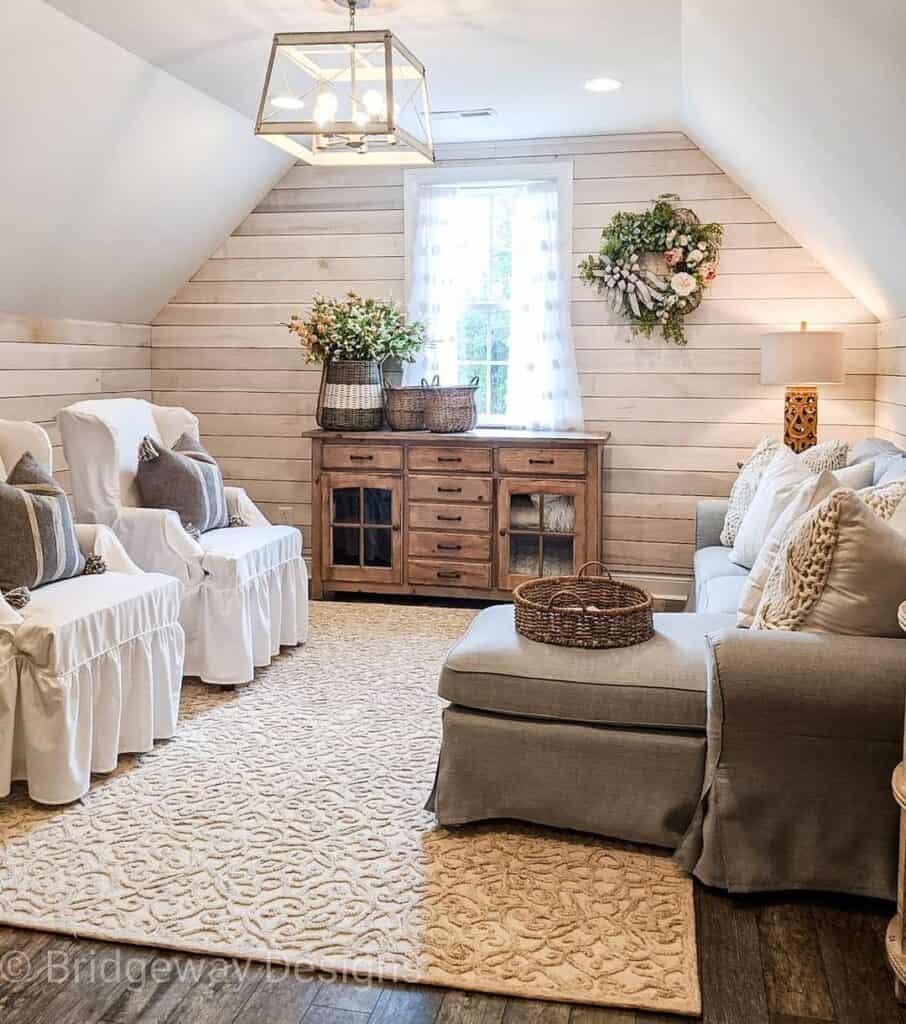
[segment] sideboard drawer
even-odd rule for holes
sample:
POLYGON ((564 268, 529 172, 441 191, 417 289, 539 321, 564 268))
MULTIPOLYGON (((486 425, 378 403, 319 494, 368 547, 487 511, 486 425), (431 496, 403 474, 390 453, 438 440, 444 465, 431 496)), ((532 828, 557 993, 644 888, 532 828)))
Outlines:
POLYGON ((454 586, 486 589, 490 587, 490 565, 410 559, 408 563, 408 583, 415 585, 454 586))
POLYGON ((478 561, 489 562, 491 555, 491 539, 489 534, 442 533, 411 531, 408 534, 408 552, 411 557, 422 558, 464 559, 478 561))
POLYGON ((325 469, 342 469, 347 468, 377 470, 402 470, 402 448, 398 446, 384 445, 353 445, 325 444, 322 450, 322 464, 325 469))
POLYGON ((498 468, 501 473, 544 475, 555 475, 584 476, 586 472, 586 454, 585 449, 525 448, 503 447, 498 450, 498 468))
POLYGON ((408 495, 411 500, 420 501, 448 501, 484 503, 490 503, 493 495, 493 482, 491 478, 458 476, 437 476, 412 474, 408 480, 408 495))
POLYGON ((441 530, 489 531, 491 527, 491 510, 489 506, 409 503, 407 510, 409 527, 414 529, 441 530))
POLYGON ((412 446, 408 453, 408 469, 415 471, 449 471, 483 473, 492 472, 492 453, 490 448, 483 448, 428 446, 412 446))

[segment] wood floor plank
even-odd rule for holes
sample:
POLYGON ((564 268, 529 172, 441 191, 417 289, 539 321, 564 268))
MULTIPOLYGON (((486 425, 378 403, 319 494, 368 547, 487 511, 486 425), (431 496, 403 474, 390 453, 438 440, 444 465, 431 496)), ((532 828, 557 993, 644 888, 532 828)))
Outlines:
POLYGON ((757 916, 762 966, 769 1011, 775 1015, 830 1021, 834 1020, 834 1009, 827 983, 815 923, 808 906, 800 902, 766 905, 758 908, 757 916))
POLYGON ((501 1024, 508 1000, 503 997, 463 992, 452 990, 446 994, 435 1024, 501 1024))
POLYGON ((374 1010, 382 993, 382 987, 375 983, 343 982, 324 979, 314 999, 316 1005, 369 1014, 374 1010))
POLYGON ((571 1008, 568 1004, 518 999, 509 999, 504 1012, 502 1024, 569 1024, 570 1020, 571 1008))
POLYGON ((321 980, 317 975, 300 973, 271 966, 255 965, 253 970, 262 973, 262 978, 249 999, 233 1019, 232 1024, 299 1024, 305 1013, 312 1004, 321 987, 321 980))
POLYGON ((165 1020, 167 1024, 223 1024, 234 1019, 244 1007, 262 980, 262 972, 251 970, 248 963, 218 958, 210 961, 196 983, 191 986, 184 997, 165 1020))
MULTIPOLYGON (((76 948, 77 942, 46 934, 42 943, 33 945, 28 938, 17 939, 11 938, 9 947, 4 953, 4 969, 0 985, 0 1019, 5 1024, 26 1024, 58 995, 58 988, 47 978, 47 968, 52 959, 63 957, 66 964, 76 948), (16 958, 8 956, 11 951, 16 951, 16 958)), ((26 936, 32 933, 21 933, 26 936)))
POLYGON ((906 1008, 896 1002, 893 991, 893 977, 886 963, 883 938, 890 911, 856 912, 836 906, 820 906, 813 909, 828 984, 838 1024, 906 1024, 906 1008))
MULTIPOLYGON (((599 1007, 584 1007, 578 1006, 572 1008, 568 1024, 636 1024, 640 1019, 634 1010, 614 1009, 599 1007)), ((646 1018, 645 1024, 649 1024, 646 1018)))
POLYGON ((160 1024, 167 1020, 208 968, 209 964, 207 958, 173 953, 158 953, 152 959, 141 976, 133 980, 111 1000, 102 1012, 103 1020, 108 1024, 160 1024))
POLYGON ((697 885, 695 900, 704 1024, 770 1024, 761 965, 757 921, 751 907, 743 901, 697 885))
POLYGON ((302 1019, 302 1024, 367 1024, 369 1017, 368 1013, 362 1013, 330 1006, 323 1006, 313 1003, 302 1019))
POLYGON ((369 1018, 369 1024, 433 1024, 436 1018, 446 993, 444 989, 414 985, 393 985, 384 988, 376 1005, 369 1018))

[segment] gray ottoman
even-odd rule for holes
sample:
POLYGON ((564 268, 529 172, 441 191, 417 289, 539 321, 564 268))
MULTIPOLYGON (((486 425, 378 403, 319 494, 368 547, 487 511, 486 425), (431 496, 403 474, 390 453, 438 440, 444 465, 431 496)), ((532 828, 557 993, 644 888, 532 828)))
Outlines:
POLYGON ((673 848, 677 846, 699 801, 705 764, 706 682, 706 634, 734 624, 735 616, 679 613, 655 615, 656 636, 644 644, 614 650, 590 651, 534 643, 516 634, 510 604, 483 610, 448 655, 441 674, 438 693, 450 703, 443 714, 443 739, 434 791, 428 805, 442 825, 455 825, 489 818, 510 818, 673 848))

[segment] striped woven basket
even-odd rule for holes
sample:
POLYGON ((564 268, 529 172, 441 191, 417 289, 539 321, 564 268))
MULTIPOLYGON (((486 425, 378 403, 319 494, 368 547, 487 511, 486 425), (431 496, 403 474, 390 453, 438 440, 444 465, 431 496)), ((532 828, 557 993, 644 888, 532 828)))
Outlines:
POLYGON ((383 419, 383 403, 380 364, 375 361, 338 360, 327 363, 323 370, 317 410, 317 422, 322 429, 337 431, 364 431, 381 429, 383 419))

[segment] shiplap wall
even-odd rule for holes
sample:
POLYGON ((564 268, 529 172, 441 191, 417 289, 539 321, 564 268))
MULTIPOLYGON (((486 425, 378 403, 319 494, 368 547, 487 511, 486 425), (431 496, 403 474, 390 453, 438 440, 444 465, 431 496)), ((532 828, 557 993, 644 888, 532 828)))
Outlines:
POLYGON ((151 327, 143 325, 36 318, 0 314, 0 418, 40 422, 51 434, 55 475, 69 492, 69 476, 54 419, 59 409, 75 401, 88 398, 133 396, 151 398, 151 327))
MULTIPOLYGON (((442 163, 568 158, 574 166, 574 263, 598 246, 601 228, 617 210, 642 209, 657 194, 674 191, 702 217, 726 225, 720 275, 699 309, 689 319, 688 348, 633 337, 593 292, 574 280, 572 314, 587 428, 613 432, 606 452, 604 553, 612 565, 660 578, 660 592, 670 592, 669 576, 688 577, 692 553, 692 516, 699 496, 727 495, 739 461, 765 433, 781 434, 782 388, 765 388, 759 382, 759 334, 770 329, 791 329, 805 318, 815 327, 838 327, 846 332, 846 383, 822 388, 821 434, 855 440, 873 430, 877 320, 683 134, 658 133, 442 147, 442 163)), ((152 386, 157 402, 187 405, 200 415, 204 439, 233 482, 244 485, 275 520, 307 526, 311 520, 309 450, 298 434, 313 423, 319 370, 305 367, 296 345, 279 322, 304 309, 315 291, 340 295, 349 289, 404 299, 403 172, 397 169, 329 170, 296 166, 160 313, 152 330, 152 386)))
POLYGON ((875 420, 878 434, 906 448, 906 317, 880 324, 878 331, 878 363, 877 368, 875 420))

